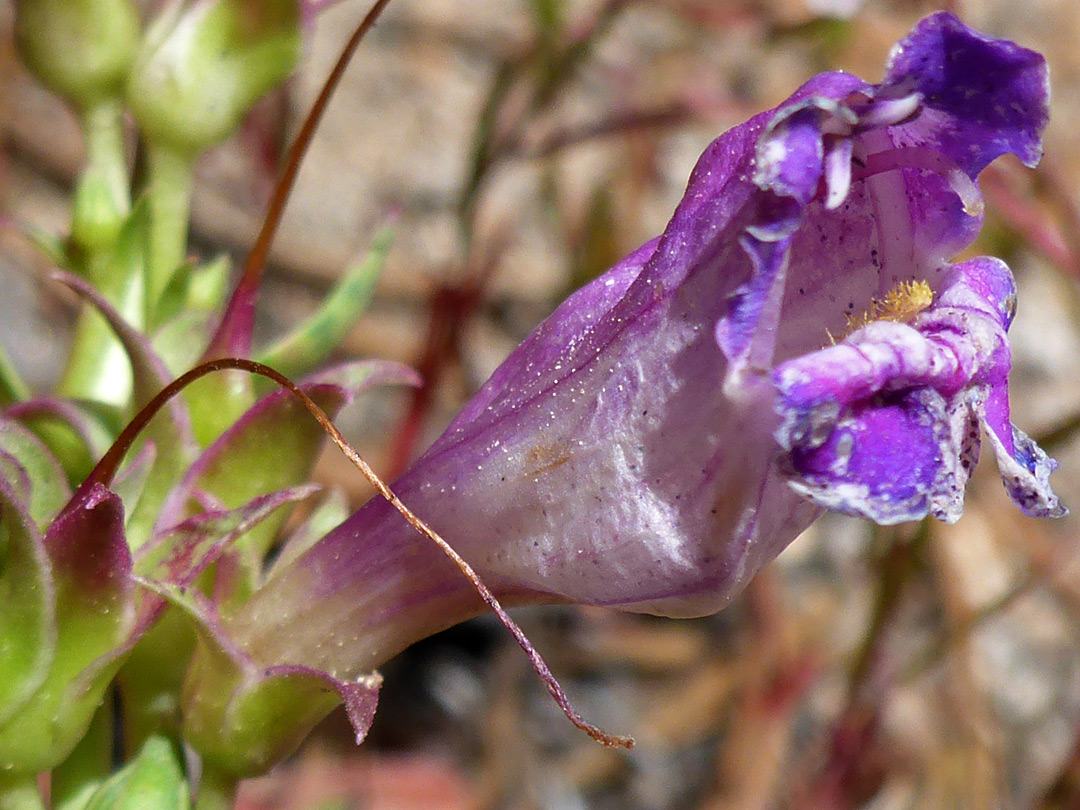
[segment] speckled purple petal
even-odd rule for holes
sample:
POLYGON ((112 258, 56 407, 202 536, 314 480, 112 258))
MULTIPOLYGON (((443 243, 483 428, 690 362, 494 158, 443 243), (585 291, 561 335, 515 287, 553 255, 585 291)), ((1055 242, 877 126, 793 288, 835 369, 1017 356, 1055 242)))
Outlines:
POLYGON ((871 323, 837 345, 785 362, 772 373, 778 392, 776 407, 781 420, 776 432, 793 488, 823 506, 885 523, 913 520, 932 514, 951 523, 960 517, 963 504, 963 491, 978 455, 980 425, 988 432, 1007 491, 1024 513, 1034 516, 1057 517, 1066 513, 1048 483, 1056 464, 1009 422, 1007 379, 1011 362, 1006 333, 1015 307, 1015 286, 1009 269, 997 259, 980 258, 952 267, 935 303, 907 324, 882 321, 871 323))
POLYGON ((1043 56, 1009 41, 984 36, 967 27, 949 13, 937 13, 921 21, 909 36, 894 46, 882 85, 904 87, 922 96, 924 111, 920 119, 904 128, 909 135, 950 157, 973 176, 997 157, 1011 152, 1030 167, 1038 163, 1042 153, 1041 134, 1049 119, 1049 83, 1043 56))
POLYGON ((853 404, 839 415, 822 444, 801 443, 791 451, 792 487, 826 508, 868 518, 882 525, 918 520, 930 512, 941 469, 942 449, 948 445, 947 401, 933 389, 924 388, 853 404))

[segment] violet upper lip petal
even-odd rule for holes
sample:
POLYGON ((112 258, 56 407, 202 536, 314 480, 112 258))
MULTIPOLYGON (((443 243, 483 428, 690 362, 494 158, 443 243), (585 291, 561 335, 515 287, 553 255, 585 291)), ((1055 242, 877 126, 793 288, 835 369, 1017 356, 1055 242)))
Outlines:
MULTIPOLYGON (((975 33, 946 13, 924 20, 895 50, 881 86, 839 72, 816 76, 783 104, 725 133, 706 149, 665 232, 564 302, 501 366, 438 440, 393 487, 402 500, 456 547, 500 597, 515 602, 559 601, 610 605, 671 615, 698 615, 718 610, 826 506, 893 522, 928 513, 954 518, 975 446, 960 435, 984 425, 1015 498, 1033 515, 1059 512, 1045 481, 1053 464, 1008 423, 1006 317, 993 307, 1012 280, 1005 266, 987 259, 953 269, 946 260, 972 241, 982 222, 976 175, 990 160, 1011 151, 1029 164, 1038 159, 1047 106, 1045 63, 1035 52, 975 33), (842 396, 823 383, 824 401, 801 402, 785 387, 784 373, 847 331, 848 321, 908 282, 925 282, 936 302, 912 322, 871 324, 830 354, 898 349, 895 367, 869 364, 880 386, 849 380, 842 396), (906 462, 916 475, 882 484, 899 446, 915 436, 906 462), (844 441, 844 423, 860 448, 845 471, 824 450, 844 441), (948 317, 960 321, 951 378, 939 364, 952 361, 944 351, 948 317), (870 498, 862 509, 844 494, 870 480, 870 498), (907 358, 906 351, 926 354, 923 378, 907 358)), ((458 571, 383 502, 374 500, 284 568, 226 623, 259 662, 303 662, 343 674, 364 672, 413 640, 478 612, 481 606, 458 571)), ((813 361, 800 370, 814 383, 813 361)))

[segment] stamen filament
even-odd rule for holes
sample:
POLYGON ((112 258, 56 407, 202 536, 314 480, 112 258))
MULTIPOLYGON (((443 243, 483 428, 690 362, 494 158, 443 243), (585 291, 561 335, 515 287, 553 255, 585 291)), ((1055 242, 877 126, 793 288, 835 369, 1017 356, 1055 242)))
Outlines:
POLYGON ((939 152, 928 147, 912 146, 884 150, 870 155, 863 166, 856 166, 852 181, 864 180, 877 174, 902 169, 914 169, 926 171, 941 175, 960 199, 965 213, 973 217, 981 216, 984 210, 982 195, 973 179, 957 164, 939 152))

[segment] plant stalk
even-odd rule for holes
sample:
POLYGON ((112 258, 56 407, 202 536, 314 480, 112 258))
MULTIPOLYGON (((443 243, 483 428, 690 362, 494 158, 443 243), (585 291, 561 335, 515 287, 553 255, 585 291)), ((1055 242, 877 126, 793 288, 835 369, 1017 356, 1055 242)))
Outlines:
POLYGON ((192 157, 160 144, 148 144, 148 177, 147 194, 150 212, 146 286, 146 323, 151 326, 155 324, 158 302, 177 269, 186 261, 192 187, 192 157))

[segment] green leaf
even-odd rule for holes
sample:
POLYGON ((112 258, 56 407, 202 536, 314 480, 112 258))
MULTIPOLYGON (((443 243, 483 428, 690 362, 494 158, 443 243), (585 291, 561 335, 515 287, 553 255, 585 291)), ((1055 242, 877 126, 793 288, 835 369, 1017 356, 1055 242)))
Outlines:
MULTIPOLYGON (((325 434, 303 405, 286 392, 280 391, 269 395, 257 403, 214 443, 191 467, 191 474, 183 487, 186 492, 201 490, 213 496, 229 508, 238 508, 259 495, 285 489, 307 480, 325 439, 325 434)), ((240 549, 253 564, 262 559, 287 516, 283 515, 258 525, 240 541, 240 549)), ((347 392, 337 385, 307 386, 307 393, 332 418, 347 400, 347 392)))
MULTIPOLYGON (((229 428, 191 467, 188 475, 174 497, 185 500, 198 490, 209 494, 229 508, 237 508, 260 495, 281 490, 305 482, 325 442, 325 435, 321 427, 301 403, 284 391, 278 391, 263 398, 229 428)), ((331 419, 357 393, 379 385, 418 384, 416 373, 399 364, 380 361, 345 363, 301 387, 331 419)), ((284 518, 268 520, 241 540, 238 547, 253 565, 260 565, 284 518)))
POLYGON ((151 322, 155 324, 163 324, 184 312, 219 313, 227 295, 231 264, 231 258, 226 254, 222 254, 206 264, 198 265, 190 262, 180 265, 174 272, 161 295, 151 322))
MULTIPOLYGON (((173 399, 149 422, 142 439, 152 441, 155 447, 154 461, 148 473, 136 506, 129 514, 127 524, 127 540, 134 550, 148 539, 161 506, 167 494, 180 479, 196 453, 187 414, 180 399, 173 399)), ((145 336, 134 328, 92 287, 81 279, 66 273, 56 277, 92 304, 116 336, 129 360, 133 382, 133 402, 136 407, 145 406, 169 381, 169 373, 163 362, 157 357, 145 336)))
POLYGON ((194 310, 184 310, 161 325, 153 334, 152 343, 154 349, 174 377, 180 375, 193 367, 204 353, 220 317, 219 313, 194 310))
POLYGON ((249 374, 241 371, 227 370, 197 379, 185 388, 182 395, 190 414, 195 439, 200 446, 207 447, 215 441, 243 416, 256 400, 254 385, 249 374))
POLYGON ((61 465, 67 476, 69 482, 77 483, 86 478, 95 463, 108 449, 115 433, 107 422, 111 421, 106 411, 90 412, 87 407, 88 403, 76 404, 65 400, 45 399, 22 403, 8 410, 8 415, 23 425, 41 440, 61 465))
POLYGON ((344 339, 350 329, 369 304, 377 281, 385 264, 394 236, 394 228, 388 224, 378 232, 367 255, 341 278, 318 311, 294 331, 267 349, 256 359, 292 378, 308 373, 329 357, 344 339))
POLYGON ((0 408, 15 402, 23 401, 30 398, 30 391, 6 351, 0 345, 0 408))

